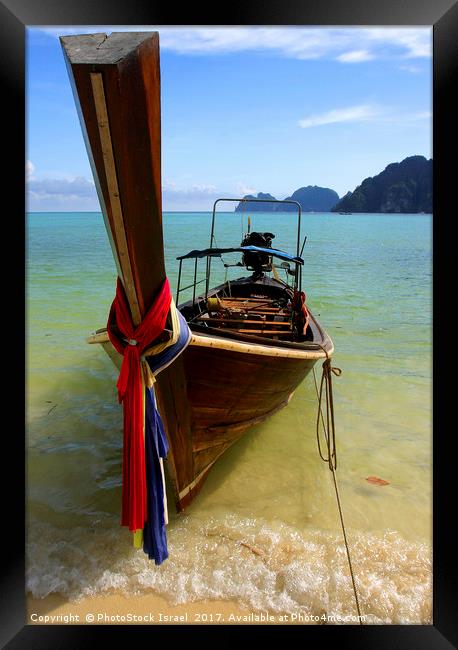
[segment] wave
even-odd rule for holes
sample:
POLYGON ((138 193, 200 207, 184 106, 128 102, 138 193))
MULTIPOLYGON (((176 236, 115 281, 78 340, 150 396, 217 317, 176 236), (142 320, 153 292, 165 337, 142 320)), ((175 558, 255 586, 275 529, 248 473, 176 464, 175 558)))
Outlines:
MULTIPOLYGON (((234 600, 253 611, 347 618, 357 616, 343 539, 335 533, 322 530, 300 530, 277 521, 243 518, 233 515, 201 519, 190 515, 181 515, 168 526, 168 537, 170 558, 157 568, 142 552, 133 548, 130 534, 111 518, 102 525, 100 521, 88 527, 59 528, 36 520, 30 522, 28 534, 27 588, 36 599, 56 593, 75 601, 88 597, 120 593, 128 597, 156 592, 173 604, 205 600, 234 600)), ((432 607, 431 549, 428 544, 407 541, 394 531, 377 534, 348 531, 355 576, 364 623, 383 624, 432 624, 432 607)))

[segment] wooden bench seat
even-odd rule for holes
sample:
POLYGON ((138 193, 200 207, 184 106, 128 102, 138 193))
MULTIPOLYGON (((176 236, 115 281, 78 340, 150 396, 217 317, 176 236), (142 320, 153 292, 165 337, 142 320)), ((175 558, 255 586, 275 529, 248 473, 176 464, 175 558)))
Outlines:
POLYGON ((255 320, 228 318, 215 318, 202 316, 195 320, 202 322, 210 321, 222 324, 225 323, 234 323, 253 324, 262 325, 260 326, 273 325, 283 327, 290 327, 290 322, 268 321, 255 320))

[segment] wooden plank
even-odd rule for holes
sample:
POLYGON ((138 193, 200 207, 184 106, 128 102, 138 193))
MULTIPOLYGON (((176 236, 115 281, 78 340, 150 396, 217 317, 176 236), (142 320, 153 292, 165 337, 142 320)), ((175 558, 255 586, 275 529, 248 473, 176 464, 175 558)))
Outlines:
POLYGON ((101 73, 90 73, 95 107, 107 182, 107 188, 112 208, 114 232, 118 247, 119 263, 122 274, 121 278, 131 310, 133 322, 137 326, 142 320, 134 283, 123 219, 122 209, 119 196, 119 190, 110 131, 102 77, 101 73))
POLYGON ((287 317, 289 317, 291 313, 290 312, 286 314, 280 313, 284 310, 281 308, 276 308, 254 309, 250 308, 244 309, 237 307, 228 307, 224 304, 223 307, 238 313, 254 314, 258 315, 267 315, 271 316, 280 315, 287 317))
MULTIPOLYGON (((222 434, 229 439, 232 434, 238 433, 246 429, 247 427, 256 425, 264 421, 283 408, 287 405, 292 397, 293 393, 291 392, 286 400, 281 402, 279 405, 261 415, 239 422, 234 423, 227 425, 207 427, 206 431, 212 435, 218 434, 218 435, 222 434)), ((203 448, 204 442, 200 442, 201 448, 203 448)))
POLYGON ((271 335, 280 336, 292 336, 290 331, 285 332, 285 331, 270 329, 250 329, 246 328, 244 329, 234 328, 235 331, 242 333, 249 333, 257 335, 264 335, 273 336, 271 335))
POLYGON ((214 322, 222 324, 229 323, 242 323, 247 324, 270 325, 290 327, 290 322, 272 321, 267 321, 244 319, 220 318, 207 317, 202 316, 195 320, 204 323, 208 321, 214 322))
POLYGON ((204 429, 197 430, 193 443, 193 451, 195 452, 216 447, 226 443, 232 443, 240 437, 246 429, 264 421, 283 408, 288 404, 292 396, 292 393, 284 400, 274 408, 270 410, 262 412, 254 417, 244 417, 244 419, 217 426, 209 426, 204 429))
MULTIPOLYGON (((322 349, 312 343, 309 349, 307 343, 299 344, 288 342, 283 343, 286 346, 290 345, 295 347, 280 347, 277 343, 271 344, 262 340, 262 344, 257 340, 254 342, 236 338, 239 336, 244 337, 228 329, 227 337, 233 335, 236 339, 223 338, 221 331, 214 328, 209 328, 210 334, 202 332, 198 333, 193 332, 191 342, 189 348, 204 347, 210 350, 215 349, 239 352, 245 355, 262 355, 267 356, 273 359, 284 358, 309 360, 318 360, 326 357, 326 352, 322 349)), ((332 341, 328 338, 323 343, 328 355, 332 355, 334 348, 332 341)))
POLYGON ((184 489, 178 496, 177 505, 177 511, 180 512, 187 508, 200 491, 204 483, 212 464, 210 464, 207 468, 198 475, 189 486, 184 489))
POLYGON ((194 471, 192 449, 191 416, 186 387, 187 381, 184 371, 182 354, 171 364, 157 375, 157 396, 158 404, 168 438, 171 451, 168 458, 169 467, 175 482, 176 495, 178 508, 178 493, 194 479, 194 471))
MULTIPOLYGON (((244 304, 240 303, 236 303, 232 304, 225 301, 221 301, 221 306, 225 309, 243 311, 256 313, 260 313, 262 311, 253 303, 249 304, 249 303, 244 304)), ((282 310, 282 308, 276 307, 266 307, 262 304, 262 310, 266 313, 277 313, 282 310)))
POLYGON ((258 315, 266 315, 271 316, 280 315, 286 317, 290 317, 290 314, 285 314, 279 313, 283 310, 279 309, 275 309, 273 308, 271 309, 266 310, 250 309, 246 310, 246 313, 258 315))
POLYGON ((264 298, 252 297, 242 297, 230 296, 232 297, 222 299, 222 300, 239 301, 263 302, 273 302, 275 299, 268 297, 264 298))
POLYGON ((231 446, 232 442, 228 442, 230 443, 225 443, 214 448, 198 451, 194 453, 194 465, 196 469, 196 472, 204 472, 207 468, 211 467, 222 454, 231 446))
MULTIPOLYGON (((256 384, 256 377, 253 377, 252 382, 245 382, 237 384, 232 383, 221 390, 217 391, 214 390, 214 382, 206 381, 193 381, 188 384, 189 395, 193 405, 193 411, 206 406, 210 397, 216 409, 227 408, 236 408, 246 410, 259 408, 260 404, 267 405, 265 410, 270 410, 278 399, 285 394, 289 394, 295 387, 296 377, 291 382, 280 384, 277 389, 271 385, 262 388, 256 384)), ((220 413, 217 413, 215 419, 215 426, 227 421, 226 417, 220 418, 220 413)), ((200 422, 196 422, 195 426, 199 426, 200 422)), ((276 379, 273 375, 272 382, 276 379)))
POLYGON ((225 297, 220 299, 223 304, 232 303, 238 305, 244 305, 248 304, 255 305, 268 305, 273 303, 274 301, 270 299, 262 300, 255 300, 250 298, 246 298, 240 299, 232 297, 225 297))
POLYGON ((236 353, 228 350, 208 349, 194 350, 188 346, 184 356, 187 379, 187 390, 193 413, 194 431, 202 426, 217 426, 250 419, 271 410, 287 398, 313 366, 314 360, 309 361, 286 358, 270 357, 236 353))

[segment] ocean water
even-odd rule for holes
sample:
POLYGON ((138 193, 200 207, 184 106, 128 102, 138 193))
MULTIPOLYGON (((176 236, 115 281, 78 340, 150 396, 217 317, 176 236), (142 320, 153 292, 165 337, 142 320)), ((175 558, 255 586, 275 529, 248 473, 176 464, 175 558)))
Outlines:
MULTIPOLYGON (((317 405, 312 375, 299 387, 289 405, 266 422, 253 428, 215 464, 198 498, 184 515, 169 514, 168 538, 170 558, 159 568, 132 546, 130 533, 119 525, 121 487, 122 413, 116 397, 117 370, 100 347, 86 344, 86 336, 105 324, 115 289, 116 270, 100 213, 34 213, 27 215, 27 391, 28 591, 40 598, 56 592, 72 599, 119 592, 129 595, 157 592, 176 604, 205 599, 231 599, 254 612, 352 616, 356 614, 330 471, 318 456, 315 432, 317 405)), ((342 369, 342 376, 334 380, 339 485, 362 612, 368 623, 432 623, 432 505, 431 356, 432 215, 343 215, 303 214, 301 235, 307 235, 303 279, 308 305, 335 342, 334 364, 342 369), (379 476, 389 483, 381 487, 366 481, 369 476, 379 476)), ((177 278, 176 256, 209 244, 210 213, 164 213, 164 227, 167 271, 173 289, 177 278)), ((252 228, 276 233, 275 246, 295 252, 296 224, 295 215, 252 214, 252 228)), ((246 226, 246 215, 218 214, 216 239, 219 246, 237 245, 246 226)), ((213 263, 214 283, 223 280, 226 272, 219 260, 213 263)), ((182 270, 191 279, 193 262, 182 270)), ((230 268, 230 278, 241 272, 230 268)))

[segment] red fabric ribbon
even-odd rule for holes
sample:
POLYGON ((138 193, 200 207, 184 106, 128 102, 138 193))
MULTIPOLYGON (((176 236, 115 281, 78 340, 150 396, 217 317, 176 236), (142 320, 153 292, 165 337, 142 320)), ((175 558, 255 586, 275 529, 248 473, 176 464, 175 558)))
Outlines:
POLYGON ((115 299, 111 307, 107 325, 108 335, 114 347, 123 357, 121 369, 117 383, 119 403, 123 403, 124 426, 123 443, 123 459, 122 510, 121 525, 126 526, 132 531, 143 529, 147 516, 147 501, 145 457, 143 403, 144 397, 142 385, 141 364, 140 358, 142 353, 164 329, 172 298, 168 278, 164 282, 142 322, 135 328, 132 322, 130 311, 122 283, 118 277, 115 299))

